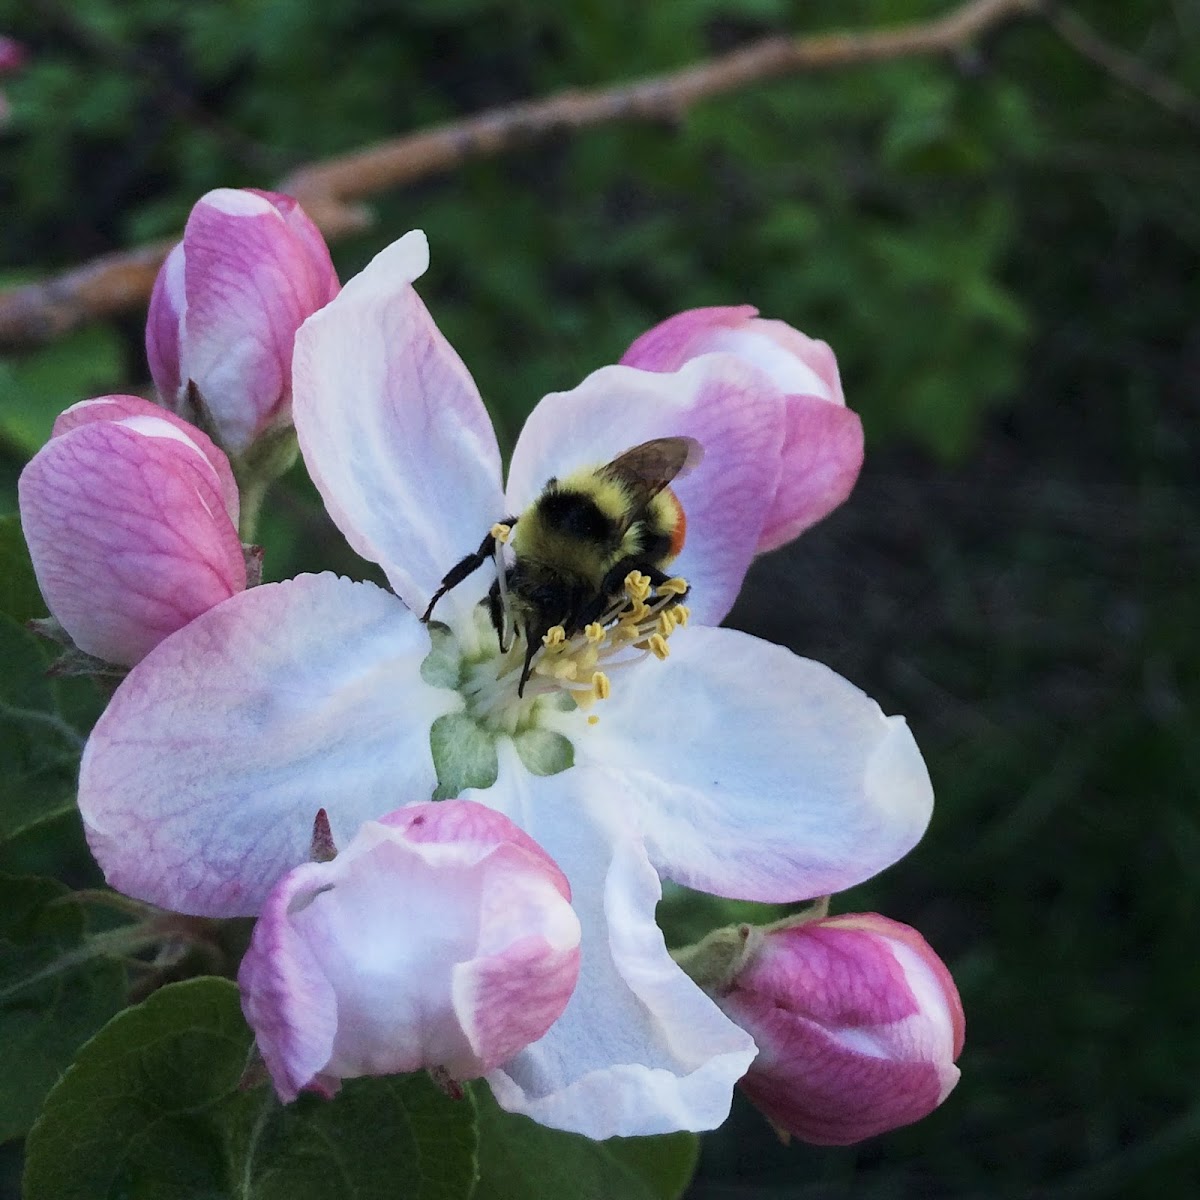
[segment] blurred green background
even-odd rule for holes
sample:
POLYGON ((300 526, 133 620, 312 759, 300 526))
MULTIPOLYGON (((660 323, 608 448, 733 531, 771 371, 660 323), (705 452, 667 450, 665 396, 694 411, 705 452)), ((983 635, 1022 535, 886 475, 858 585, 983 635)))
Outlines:
MULTIPOLYGON (((1200 675, 1198 406, 1200 395, 1200 125, 1120 85, 1035 18, 1009 25, 955 60, 898 61, 776 81, 704 103, 673 125, 614 125, 558 138, 377 199, 375 228, 332 247, 344 279, 407 228, 426 229, 434 260, 421 294, 475 375, 508 440, 544 391, 569 387, 657 320, 691 305, 750 302, 832 343, 869 438, 868 462, 855 497, 822 527, 756 566, 731 622, 827 662, 910 721, 930 763, 939 805, 926 841, 883 877, 836 902, 839 909, 875 908, 918 926, 954 969, 969 1018, 962 1082, 941 1111, 920 1125, 845 1151, 782 1146, 748 1106, 706 1140, 691 1198, 1186 1197, 1200 1193, 1200 1013, 1196 946, 1200 914, 1200 675)), ((180 229, 193 200, 214 185, 270 185, 297 164, 504 102, 680 67, 769 33, 883 25, 948 12, 950 0, 881 0, 849 6, 829 0, 343 0, 0 0, 0 29, 30 47, 27 70, 3 84, 13 112, 0 136, 0 283, 12 283, 180 229)), ((0 362, 0 513, 15 510, 15 477, 62 407, 92 394, 147 388, 140 311, 0 362)), ((1148 69, 1200 94, 1200 1, 1082 0, 1073 10, 1148 69)), ((276 494, 262 531, 269 579, 320 566, 356 569, 298 468, 276 494)), ((0 869, 90 877, 73 816, 0 844, 0 869)), ((663 908, 667 931, 682 937, 728 914, 679 898, 663 908)), ((6 1147, 0 1179, 15 1177, 15 1150, 6 1147)))

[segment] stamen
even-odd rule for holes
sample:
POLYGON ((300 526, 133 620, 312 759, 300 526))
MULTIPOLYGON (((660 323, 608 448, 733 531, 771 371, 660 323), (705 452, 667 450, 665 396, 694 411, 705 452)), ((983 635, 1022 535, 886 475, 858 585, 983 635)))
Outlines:
POLYGON ((660 633, 655 633, 648 640, 648 647, 653 654, 661 661, 666 659, 669 655, 669 649, 666 639, 660 633))
POLYGON ((565 631, 562 625, 555 625, 549 629, 542 639, 544 646, 548 648, 555 647, 561 645, 565 642, 565 631))
POLYGON ((592 714, 587 717, 587 723, 592 726, 597 725, 600 719, 598 715, 592 714))
POLYGON ((649 595, 651 584, 649 577, 635 570, 629 573, 624 581, 624 588, 630 599, 639 602, 644 602, 649 595))
POLYGON ((602 700, 608 699, 611 692, 611 685, 607 676, 602 672, 594 672, 592 679, 592 684, 595 695, 597 699, 602 700))
POLYGON ((497 522, 490 528, 490 536, 500 543, 507 543, 512 531, 512 527, 506 523, 497 522))

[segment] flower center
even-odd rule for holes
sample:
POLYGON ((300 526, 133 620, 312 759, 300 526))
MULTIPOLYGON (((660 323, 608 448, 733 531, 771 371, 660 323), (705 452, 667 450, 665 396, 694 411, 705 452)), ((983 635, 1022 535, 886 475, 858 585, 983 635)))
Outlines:
MULTIPOLYGON (((421 670, 426 682, 459 692, 464 710, 438 718, 431 731, 431 743, 439 781, 437 796, 455 796, 465 787, 490 787, 497 777, 496 738, 510 737, 527 768, 534 774, 552 774, 571 766, 575 757, 572 743, 542 718, 551 714, 590 709, 596 702, 607 699, 620 672, 648 658, 666 659, 672 633, 689 620, 689 610, 680 602, 689 586, 677 577, 654 586, 648 577, 635 571, 625 578, 622 596, 616 597, 600 618, 569 638, 561 625, 549 629, 535 658, 522 695, 517 694, 525 662, 525 649, 518 638, 503 652, 484 606, 477 607, 468 626, 453 631, 434 622, 430 627, 433 646, 421 670)), ((590 713, 588 723, 595 724, 600 717, 590 713)))
POLYGON ((561 625, 552 627, 543 639, 543 648, 535 656, 523 696, 517 696, 525 649, 516 638, 506 652, 497 651, 494 632, 480 608, 475 617, 480 631, 481 653, 465 658, 459 688, 469 713, 485 728, 510 735, 537 724, 537 712, 549 702, 557 710, 586 709, 611 695, 611 675, 652 656, 663 661, 669 654, 668 640, 675 629, 687 623, 690 611, 679 601, 689 588, 683 579, 671 578, 655 588, 648 577, 634 570, 624 581, 624 591, 598 619, 570 638, 561 625))

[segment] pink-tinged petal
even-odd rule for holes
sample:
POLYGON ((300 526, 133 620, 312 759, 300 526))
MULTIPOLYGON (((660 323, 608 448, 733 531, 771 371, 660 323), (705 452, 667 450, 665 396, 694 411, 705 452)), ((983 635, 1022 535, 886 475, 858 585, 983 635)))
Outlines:
POLYGON ((850 1144, 922 1118, 945 1099, 960 1075, 954 1061, 962 1047, 962 1006, 949 972, 917 931, 873 914, 856 914, 766 931, 757 950, 717 1002, 755 1037, 761 1052, 742 1084, 748 1096, 779 1126, 815 1144, 850 1144))
POLYGON ((270 198, 247 190, 218 189, 205 195, 192 209, 184 234, 184 278, 186 301, 180 357, 180 378, 196 385, 226 448, 240 454, 262 431, 289 420, 292 394, 291 366, 295 333, 304 320, 328 301, 330 266, 327 250, 314 257, 312 236, 297 237, 285 216, 270 198))
POLYGON ((174 409, 181 403, 183 383, 180 364, 180 345, 183 315, 186 309, 184 269, 184 247, 181 241, 171 250, 156 277, 150 298, 145 338, 146 353, 152 379, 164 404, 174 409))
POLYGON ((716 355, 692 360, 676 374, 657 374, 615 365, 596 371, 571 392, 549 394, 539 403, 524 426, 513 455, 508 484, 509 509, 515 514, 535 499, 549 479, 589 465, 602 465, 643 441, 666 436, 691 436, 701 443, 705 455, 697 467, 672 485, 686 515, 686 542, 669 570, 687 579, 692 589, 687 602, 696 621, 716 625, 732 607, 756 549, 766 510, 764 499, 777 491, 784 427, 782 394, 765 382, 760 372, 730 356, 716 355))
POLYGON ((281 1099, 287 1104, 312 1083, 330 1060, 338 1024, 336 996, 317 959, 290 919, 290 909, 309 903, 324 882, 319 870, 311 863, 290 872, 268 896, 238 974, 244 1015, 256 1034, 257 1045, 281 1099))
MULTIPOLYGON (((75 403, 58 416, 51 435, 56 437, 83 425, 99 421, 128 424, 130 418, 147 418, 163 422, 185 437, 207 460, 213 471, 227 512, 233 525, 237 525, 239 513, 239 497, 237 485, 227 457, 202 431, 163 407, 136 396, 120 395, 108 395, 75 403)), ((143 423, 142 429, 154 428, 143 423)), ((166 433, 159 425, 160 434, 166 433)))
MULTIPOLYGON (((382 566, 392 586, 408 606, 421 614, 449 568, 475 550, 493 523, 504 517, 499 452, 492 426, 471 377, 411 286, 429 264, 425 235, 415 230, 379 254, 327 307, 303 325, 296 342, 294 415, 302 453, 330 514, 357 553, 382 566)), ((445 619, 477 602, 488 583, 480 578, 444 597, 437 615, 445 619)))
POLYGON ((698 356, 715 352, 732 354, 762 370, 787 397, 781 474, 764 522, 757 550, 760 554, 790 541, 841 504, 851 492, 862 465, 863 441, 859 417, 846 410, 836 359, 830 347, 779 320, 760 319, 752 306, 691 309, 659 324, 635 341, 620 361, 650 371, 672 372, 698 356))
POLYGON ((959 994, 949 969, 919 932, 910 926, 875 913, 861 914, 841 914, 823 919, 814 925, 821 930, 854 930, 872 934, 878 939, 887 939, 892 945, 893 953, 902 954, 901 947, 906 947, 919 959, 920 969, 907 972, 912 980, 917 980, 927 971, 931 986, 923 989, 928 994, 941 996, 946 1006, 950 1029, 951 1057, 956 1061, 961 1053, 965 1039, 965 1016, 959 994))
POLYGON ((245 564, 237 532, 224 508, 217 473, 196 444, 155 408, 155 414, 84 423, 52 438, 26 467, 18 481, 22 522, 39 585, 49 608, 81 650, 111 662, 132 666, 170 634, 246 587, 245 564))
POLYGON ((904 719, 884 716, 874 700, 824 666, 737 631, 690 626, 673 635, 667 662, 647 661, 613 683, 612 696, 592 710, 600 719, 589 726, 575 713, 555 719, 574 740, 576 763, 611 767, 624 775, 623 801, 638 812, 651 859, 663 874, 692 887, 730 897, 770 902, 794 901, 840 891, 871 877, 912 849, 928 825, 933 797, 927 770, 904 719))
MULTIPOLYGON (((476 803, 447 804, 431 802, 427 804, 413 803, 379 818, 378 824, 404 830, 408 840, 415 844, 426 842, 455 842, 460 856, 472 843, 479 848, 480 858, 493 854, 497 845, 503 843, 529 856, 565 899, 571 900, 570 887, 566 877, 544 848, 501 812, 476 803)), ((492 920, 498 920, 513 907, 497 893, 489 899, 489 907, 495 910, 492 920)))
POLYGON ((241 975, 245 1009, 282 1098, 289 1101, 300 1088, 356 1076, 439 1068, 460 1080, 476 1078, 544 1033, 566 1005, 578 972, 580 926, 559 886, 561 875, 542 850, 526 850, 528 839, 503 815, 485 810, 482 820, 471 801, 452 800, 408 806, 408 821, 367 822, 335 860, 301 866, 283 878, 268 898, 241 975), (311 1022, 304 1006, 312 994, 325 995, 312 981, 321 978, 332 998, 333 1029, 327 1007, 319 1004, 311 1022), (495 893, 509 901, 500 920, 495 893))
POLYGON ((623 364, 654 372, 675 372, 691 359, 707 353, 722 352, 734 354, 762 369, 784 393, 791 395, 812 395, 844 406, 844 398, 835 356, 826 342, 811 338, 782 321, 758 318, 755 306, 744 305, 693 309, 678 314, 658 324, 635 340, 619 361, 623 364))
POLYGON ((255 588, 212 610, 158 647, 127 677, 93 731, 81 763, 79 802, 90 844, 112 887, 177 911, 216 916, 253 915, 278 877, 309 857, 314 815, 326 808, 335 844, 343 847, 360 824, 415 796, 430 795, 436 781, 428 735, 433 720, 459 705, 456 693, 427 686, 419 669, 429 650, 428 633, 394 596, 376 587, 323 574, 255 588))
POLYGON ((487 1076, 500 1106, 546 1125, 600 1138, 714 1128, 727 1116, 733 1087, 754 1057, 754 1046, 679 969, 668 952, 653 916, 662 889, 634 831, 620 827, 613 779, 602 771, 571 771, 545 779, 528 775, 509 751, 503 751, 498 785, 472 798, 502 807, 553 855, 570 880, 583 932, 581 974, 566 1011, 542 1039, 487 1076))
POLYGON ((250 188, 245 190, 266 199, 280 214, 291 233, 300 244, 312 271, 316 293, 322 305, 332 300, 340 291, 340 283, 323 236, 318 228, 293 196, 260 189, 250 188))
POLYGON ((824 518, 848 498, 861 470, 864 450, 862 424, 856 412, 811 395, 789 395, 786 401, 786 428, 779 485, 763 525, 757 550, 762 553, 782 546, 824 518))

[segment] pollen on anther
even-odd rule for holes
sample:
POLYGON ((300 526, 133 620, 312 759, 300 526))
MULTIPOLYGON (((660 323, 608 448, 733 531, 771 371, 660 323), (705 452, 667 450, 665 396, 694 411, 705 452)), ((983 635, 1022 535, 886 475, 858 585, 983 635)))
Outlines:
POLYGON ((627 575, 624 581, 624 587, 631 600, 639 603, 645 600, 649 593, 651 584, 650 578, 638 571, 634 570, 627 575))
POLYGON ((549 629, 543 637, 543 645, 547 647, 558 646, 565 642, 565 631, 562 625, 555 625, 549 629))
POLYGON ((656 591, 661 594, 670 594, 682 596, 689 590, 689 585, 682 577, 674 577, 669 579, 657 586, 656 591))
POLYGON ((584 633, 587 640, 593 643, 601 643, 605 638, 606 634, 603 626, 597 622, 593 622, 585 627, 584 633))
POLYGON ((611 685, 607 676, 602 672, 594 672, 592 679, 593 691, 597 699, 606 700, 609 696, 611 692, 611 685))
POLYGON ((665 638, 660 633, 655 633, 648 639, 647 644, 652 653, 660 660, 664 660, 670 655, 669 647, 665 638))
POLYGON ((490 534, 497 542, 506 543, 511 535, 512 529, 510 525, 499 522, 493 525, 490 530, 490 534))

